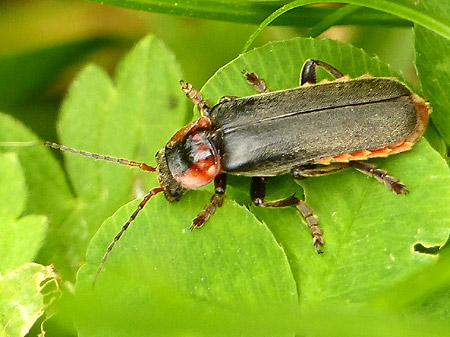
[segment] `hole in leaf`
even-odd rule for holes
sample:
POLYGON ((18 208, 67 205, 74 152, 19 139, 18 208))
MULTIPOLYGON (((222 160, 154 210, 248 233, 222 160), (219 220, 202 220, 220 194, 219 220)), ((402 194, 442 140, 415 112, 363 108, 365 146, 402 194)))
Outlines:
POLYGON ((430 254, 434 255, 438 254, 440 249, 441 249, 441 246, 435 246, 427 247, 423 245, 420 243, 416 243, 413 247, 415 252, 426 254, 430 254))

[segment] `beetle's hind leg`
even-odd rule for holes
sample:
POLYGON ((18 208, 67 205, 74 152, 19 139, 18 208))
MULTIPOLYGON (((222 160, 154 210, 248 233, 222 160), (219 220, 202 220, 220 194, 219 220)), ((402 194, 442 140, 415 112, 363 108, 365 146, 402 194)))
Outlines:
POLYGON ((376 179, 385 185, 388 189, 393 191, 397 194, 404 194, 408 193, 407 187, 396 178, 389 175, 387 171, 382 169, 377 168, 375 164, 362 161, 351 161, 347 163, 336 163, 329 165, 321 166, 323 165, 303 165, 295 167, 291 170, 291 174, 294 179, 300 179, 332 173, 339 171, 346 168, 352 167, 365 174, 376 179))
POLYGON ((334 67, 322 61, 318 60, 311 59, 307 59, 302 67, 301 74, 300 85, 303 85, 307 83, 312 84, 316 84, 317 80, 316 79, 316 67, 319 66, 323 68, 327 71, 334 77, 337 79, 345 77, 343 73, 334 67))
POLYGON ((266 83, 264 79, 262 79, 255 73, 254 72, 250 73, 248 71, 244 70, 242 73, 246 79, 246 80, 256 91, 260 93, 269 92, 270 90, 266 87, 266 83))
POLYGON ((375 164, 361 161, 353 161, 348 163, 348 165, 369 176, 373 177, 385 185, 388 189, 393 191, 397 194, 407 194, 408 192, 407 187, 396 178, 387 174, 389 173, 385 170, 377 168, 375 164))
POLYGON ((316 249, 317 253, 322 253, 322 248, 324 244, 322 229, 318 225, 318 221, 311 208, 303 201, 293 195, 280 200, 269 202, 264 201, 266 189, 267 178, 263 177, 253 177, 251 183, 250 194, 252 201, 256 206, 271 207, 280 207, 295 206, 305 220, 311 231, 314 245, 316 249))
POLYGON ((215 192, 211 198, 210 203, 205 206, 203 210, 199 213, 195 219, 194 219, 190 228, 192 230, 196 228, 202 227, 204 223, 208 221, 211 215, 215 213, 216 208, 223 206, 223 198, 225 193, 226 185, 226 174, 222 173, 215 178, 214 182, 215 188, 215 192))
POLYGON ((210 108, 210 104, 208 100, 203 100, 202 94, 189 83, 182 80, 180 80, 180 83, 182 87, 183 92, 185 92, 187 97, 197 106, 202 116, 208 116, 209 114, 210 108))

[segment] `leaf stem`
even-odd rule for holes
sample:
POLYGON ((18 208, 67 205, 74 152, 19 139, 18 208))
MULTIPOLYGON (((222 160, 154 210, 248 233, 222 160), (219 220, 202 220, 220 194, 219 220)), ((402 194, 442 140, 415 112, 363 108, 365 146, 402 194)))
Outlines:
POLYGON ((341 7, 331 14, 325 17, 320 21, 313 27, 311 29, 307 34, 311 37, 317 37, 328 29, 347 16, 355 12, 362 7, 350 4, 349 4, 341 7))
MULTIPOLYGON (((450 39, 450 25, 447 24, 441 19, 431 16, 429 12, 421 10, 411 5, 402 4, 391 1, 385 0, 372 1, 368 0, 349 0, 345 1, 339 0, 328 0, 327 3, 340 3, 344 2, 349 4, 363 6, 393 14, 425 27, 435 32, 448 39, 450 39)), ((280 16, 285 13, 295 8, 312 4, 318 4, 323 2, 323 0, 296 0, 283 6, 270 15, 260 24, 255 32, 250 36, 243 49, 243 53, 247 51, 256 38, 266 26, 267 26, 280 16)))

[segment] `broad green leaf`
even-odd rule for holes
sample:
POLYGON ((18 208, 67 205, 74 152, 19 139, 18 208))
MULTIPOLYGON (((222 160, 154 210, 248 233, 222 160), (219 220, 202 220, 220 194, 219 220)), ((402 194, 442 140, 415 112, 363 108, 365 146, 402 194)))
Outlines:
MULTIPOLYGON (((450 41, 425 28, 419 26, 415 26, 416 65, 420 81, 425 97, 431 101, 433 110, 431 117, 437 129, 449 146, 450 143, 450 96, 449 92, 450 76, 450 41)), ((447 17, 450 16, 450 7, 447 10, 447 17)))
POLYGON ((0 336, 25 336, 39 317, 43 315, 44 311, 52 300, 58 293, 57 278, 52 266, 45 266, 33 263, 27 263, 5 275, 0 275, 0 310, 2 317, 0 324, 0 336))
POLYGON ((105 38, 91 38, 83 40, 67 42, 62 44, 14 54, 0 56, 0 78, 3 85, 0 86, 0 107, 4 107, 13 104, 22 103, 28 96, 44 86, 64 68, 78 60, 84 55, 111 42, 111 39, 105 38))
POLYGON ((49 150, 45 147, 41 146, 35 135, 20 123, 9 116, 0 113, 0 152, 13 152, 17 153, 26 178, 26 184, 30 192, 26 210, 32 213, 54 213, 61 209, 66 208, 71 196, 62 171, 56 160, 51 155, 49 150))
MULTIPOLYGON (((294 209, 279 210, 252 208, 256 215, 267 223, 286 252, 299 287, 300 299, 306 302, 319 301, 332 298, 336 301, 357 301, 366 299, 427 263, 432 263, 435 257, 414 252, 413 245, 419 242, 426 246, 443 245, 450 230, 450 209, 446 206, 449 202, 450 175, 445 162, 423 140, 410 152, 376 162, 407 184, 411 192, 408 196, 395 196, 376 181, 356 172, 348 171, 318 178, 312 178, 300 182, 306 193, 306 200, 317 213, 325 233, 326 253, 318 256, 312 246, 309 232, 294 209)), ((329 40, 295 39, 288 41, 271 43, 241 56, 220 70, 210 79, 202 90, 205 96, 214 101, 222 95, 247 95, 253 92, 240 74, 243 69, 256 72, 266 80, 268 87, 274 90, 297 86, 300 68, 306 58, 314 58, 326 61, 353 77, 368 73, 377 76, 399 76, 378 60, 368 57, 364 52, 353 47, 329 40)), ((284 195, 288 196, 292 192, 286 191, 284 195)))
MULTIPOLYGON (((273 1, 256 2, 249 0, 200 0, 194 1, 184 0, 176 1, 166 0, 162 1, 150 0, 108 0, 106 1, 92 0, 96 2, 106 3, 111 5, 154 12, 208 19, 255 24, 258 24, 273 12, 290 1, 271 0, 273 1)), ((283 25, 309 27, 313 26, 324 17, 336 12, 336 7, 312 7, 297 9, 276 20, 276 25, 283 25)), ((354 15, 350 15, 338 21, 337 24, 341 25, 352 24, 373 24, 399 26, 410 26, 408 22, 392 15, 375 11, 369 8, 365 8, 354 15)))
MULTIPOLYGON (((287 306, 297 303, 297 290, 284 251, 277 243, 268 228, 260 223, 247 209, 230 201, 226 201, 219 214, 211 219, 203 230, 191 232, 188 227, 192 219, 208 201, 210 193, 198 192, 191 192, 178 203, 169 204, 162 195, 154 197, 136 219, 111 254, 95 286, 101 292, 108 288, 116 294, 114 303, 117 307, 109 309, 99 305, 98 310, 114 311, 124 306, 133 308, 137 315, 143 315, 141 304, 144 297, 153 302, 161 300, 161 307, 150 309, 145 314, 167 317, 166 310, 170 311, 172 306, 197 305, 202 302, 226 307, 233 306, 237 303, 244 305, 256 304, 283 303, 287 306), (181 296, 182 302, 161 295, 158 285, 181 296)), ((87 257, 87 264, 83 266, 78 274, 77 293, 83 295, 83 283, 91 292, 93 277, 107 246, 138 204, 134 202, 118 210, 116 214, 105 222, 90 244, 87 257)), ((156 332, 166 326, 168 336, 176 327, 168 327, 163 319, 161 327, 147 324, 144 334, 141 330, 128 331, 128 335, 151 334, 160 335, 156 332)), ((78 324, 85 337, 97 335, 87 328, 90 318, 78 324)), ((115 322, 110 328, 118 335, 117 328, 123 328, 122 322, 115 322)))
POLYGON ((373 303, 379 307, 389 307, 394 309, 407 310, 433 316, 439 320, 450 323, 450 307, 449 303, 450 289, 450 252, 447 246, 440 251, 438 262, 432 266, 427 266, 416 273, 403 280, 374 300, 373 303))
MULTIPOLYGON (((73 84, 63 105, 58 127, 60 136, 59 142, 67 146, 88 151, 145 162, 155 166, 155 154, 178 128, 185 124, 187 118, 186 101, 178 83, 181 77, 180 70, 172 55, 163 44, 150 36, 142 40, 125 58, 119 67, 113 82, 105 72, 94 66, 88 66, 78 77, 73 84)), ((87 244, 104 219, 109 216, 121 205, 146 191, 157 184, 156 174, 136 172, 140 171, 105 161, 98 161, 69 153, 64 153, 66 167, 71 184, 75 193, 76 205, 60 226, 59 231, 65 235, 66 256, 66 262, 71 272, 75 271, 84 259, 87 244)))
POLYGON ((17 157, 14 153, 7 153, 5 154, 0 154, 0 221, 1 225, 0 236, 0 256, 2 257, 0 265, 0 274, 5 274, 25 263, 33 260, 43 243, 47 230, 47 222, 44 216, 30 215, 20 218, 25 206, 27 194, 24 175, 17 157))

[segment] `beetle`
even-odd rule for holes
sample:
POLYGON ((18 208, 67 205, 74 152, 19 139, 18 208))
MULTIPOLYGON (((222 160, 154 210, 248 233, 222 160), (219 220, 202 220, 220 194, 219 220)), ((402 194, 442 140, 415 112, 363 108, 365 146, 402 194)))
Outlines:
POLYGON ((215 191, 209 202, 192 222, 191 230, 202 226, 223 202, 226 186, 227 174, 251 176, 250 197, 255 206, 274 207, 295 206, 306 222, 310 229, 316 251, 321 254, 324 243, 323 233, 311 208, 302 200, 294 195, 275 201, 265 201, 265 185, 270 177, 288 173, 295 179, 299 179, 331 173, 347 168, 354 168, 380 181, 397 194, 404 194, 408 192, 404 184, 366 159, 383 157, 409 150, 424 132, 431 109, 428 103, 394 78, 380 78, 364 75, 355 79, 350 78, 332 66, 320 60, 307 59, 301 70, 300 87, 277 91, 270 91, 256 73, 242 72, 247 81, 258 93, 254 95, 245 97, 224 96, 212 107, 192 85, 181 80, 182 89, 190 100, 197 106, 202 116, 179 130, 156 155, 157 166, 153 167, 147 164, 88 152, 49 142, 45 145, 61 150, 131 166, 135 166, 145 171, 157 172, 160 186, 150 190, 110 244, 101 262, 93 282, 97 278, 114 246, 151 197, 163 191, 168 202, 178 201, 187 190, 198 188, 214 181, 215 191), (316 66, 322 67, 333 76, 336 80, 316 82, 316 66))

